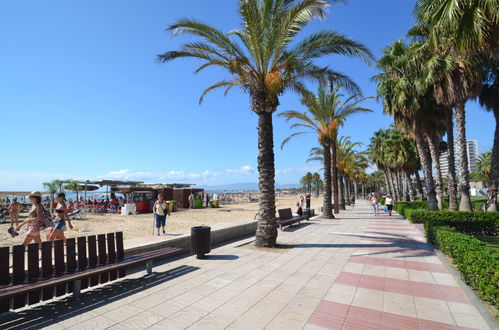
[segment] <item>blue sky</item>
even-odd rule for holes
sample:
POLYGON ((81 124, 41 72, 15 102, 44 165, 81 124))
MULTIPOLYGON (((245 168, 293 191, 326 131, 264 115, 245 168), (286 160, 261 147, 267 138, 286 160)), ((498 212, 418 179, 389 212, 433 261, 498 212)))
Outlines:
MULTIPOLYGON (((186 38, 172 38, 163 31, 179 17, 193 17, 227 31, 240 27, 235 0, 136 1, 124 0, 54 1, 19 0, 0 2, 0 141, 2 148, 0 167, 0 190, 24 190, 41 189, 41 182, 56 178, 97 178, 136 179, 148 182, 188 182, 209 185, 256 181, 257 135, 257 116, 249 110, 248 97, 236 89, 225 98, 220 91, 209 94, 202 105, 198 105, 198 99, 203 89, 226 76, 215 68, 193 75, 198 62, 183 60, 161 65, 154 60, 157 54, 178 48, 186 38)), ((313 23, 304 33, 321 29, 337 30, 365 44, 378 56, 383 48, 395 40, 401 38, 413 23, 412 10, 414 1, 380 0, 376 1, 350 0, 348 5, 332 7, 327 20, 313 23)), ((281 151, 279 145, 290 132, 288 123, 276 118, 274 122, 277 183, 296 183, 307 170, 319 170, 319 164, 305 162, 308 150, 318 143, 312 135, 298 137, 281 151)), ((381 106, 374 101, 366 103, 375 112, 352 117, 340 133, 367 144, 374 130, 391 125, 391 118, 383 115, 381 106)), ((375 96, 375 86, 369 79, 376 72, 358 60, 330 55, 319 62, 351 76, 362 88, 366 96, 375 96)), ((495 120, 491 115, 470 102, 467 117, 468 138, 478 140, 480 152, 491 148, 495 120)), ((281 97, 279 111, 303 109, 296 95, 291 93, 281 97)))

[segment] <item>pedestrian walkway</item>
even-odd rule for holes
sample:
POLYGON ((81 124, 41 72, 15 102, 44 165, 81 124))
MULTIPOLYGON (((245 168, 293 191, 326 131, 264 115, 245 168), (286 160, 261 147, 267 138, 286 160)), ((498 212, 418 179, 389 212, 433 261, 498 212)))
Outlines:
POLYGON ((149 329, 403 329, 490 329, 480 311, 467 296, 453 276, 425 240, 418 228, 396 215, 390 217, 385 214, 375 217, 366 201, 358 201, 354 208, 341 213, 341 218, 333 220, 316 220, 279 232, 279 249, 255 250, 250 243, 254 238, 243 240, 214 249, 208 259, 198 260, 193 257, 183 258, 154 268, 157 273, 146 277, 135 275, 124 280, 83 294, 79 300, 67 299, 0 318, 0 328, 28 328, 149 329))

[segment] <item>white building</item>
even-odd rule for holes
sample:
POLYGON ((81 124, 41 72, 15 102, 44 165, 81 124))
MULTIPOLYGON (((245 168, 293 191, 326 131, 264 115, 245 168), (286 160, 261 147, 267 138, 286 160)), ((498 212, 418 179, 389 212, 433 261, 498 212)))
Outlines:
MULTIPOLYGON (((467 140, 467 144, 468 170, 472 172, 477 170, 478 152, 478 144, 477 140, 467 140)), ((448 159, 448 152, 446 151, 441 153, 439 161, 443 178, 447 177, 448 173, 449 164, 448 159)), ((460 156, 458 152, 457 143, 455 143, 455 162, 456 174, 458 174, 459 168, 458 168, 460 160, 460 156)))

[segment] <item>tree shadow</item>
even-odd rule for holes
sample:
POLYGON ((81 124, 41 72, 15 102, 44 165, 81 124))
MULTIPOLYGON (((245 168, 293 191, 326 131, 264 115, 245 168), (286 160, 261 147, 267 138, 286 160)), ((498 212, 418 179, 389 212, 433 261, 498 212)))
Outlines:
POLYGON ((238 256, 234 255, 206 255, 205 258, 205 260, 235 260, 239 258, 238 256))
POLYGON ((37 329, 49 326, 59 322, 79 315, 127 297, 197 270, 201 268, 185 265, 183 265, 164 272, 151 274, 137 279, 133 278, 118 281, 99 287, 94 287, 81 293, 80 297, 66 296, 61 299, 42 304, 23 310, 0 314, 0 329, 37 329))

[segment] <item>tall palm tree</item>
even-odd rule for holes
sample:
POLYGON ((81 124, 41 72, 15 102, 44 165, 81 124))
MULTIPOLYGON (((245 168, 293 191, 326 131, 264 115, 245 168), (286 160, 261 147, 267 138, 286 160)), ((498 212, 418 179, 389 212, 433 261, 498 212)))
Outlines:
POLYGON ((432 170, 432 162, 428 144, 424 134, 424 125, 425 119, 433 115, 424 111, 428 105, 434 102, 433 98, 428 92, 422 93, 420 88, 417 84, 422 71, 421 63, 416 56, 415 59, 413 48, 407 45, 400 39, 383 51, 384 55, 378 60, 378 67, 383 71, 372 78, 379 84, 377 86, 378 98, 383 98, 384 111, 390 113, 394 118, 396 125, 413 136, 420 158, 426 181, 429 210, 438 210, 438 205, 436 197, 436 190, 432 170))
MULTIPOLYGON (((314 59, 331 54, 340 54, 352 57, 358 57, 368 63, 372 60, 373 56, 365 46, 334 31, 320 31, 311 34, 301 40, 297 40, 300 33, 311 22, 325 17, 332 1, 318 0, 239 0, 239 12, 242 22, 242 29, 225 33, 216 28, 193 19, 180 19, 166 29, 174 35, 187 34, 203 40, 187 42, 179 51, 168 51, 157 58, 163 63, 179 58, 196 58, 204 63, 195 71, 198 72, 207 67, 217 67, 223 69, 230 77, 208 87, 202 94, 200 100, 209 92, 218 88, 225 88, 226 94, 232 87, 238 87, 250 97, 251 110, 258 115, 258 162, 260 199, 260 218, 256 234, 255 245, 259 247, 273 247, 276 241, 277 233, 275 218, 275 176, 272 114, 276 111, 279 104, 279 96, 288 90, 304 92, 303 81, 308 78, 322 79, 329 71, 314 64, 314 59)), ((329 75, 341 81, 350 82, 342 75, 333 73, 329 75)))
POLYGON ((485 77, 479 97, 480 104, 487 110, 493 112, 496 122, 493 147, 492 149, 490 174, 488 180, 489 181, 488 200, 487 211, 497 212, 497 206, 495 202, 497 199, 497 192, 499 188, 499 96, 499 61, 492 62, 489 66, 492 68, 485 77))
MULTIPOLYGON (((435 49, 440 53, 469 56, 479 55, 483 71, 490 73, 497 69, 497 64, 499 60, 499 7, 496 0, 419 0, 416 5, 416 13, 419 21, 428 26, 428 38, 431 47, 435 49)), ((471 210, 471 205, 469 197, 469 188, 467 168, 467 152, 466 148, 464 103, 469 99, 477 96, 480 88, 478 81, 481 80, 478 70, 469 71, 461 63, 455 70, 451 81, 458 87, 455 89, 466 96, 455 104, 459 154, 461 154, 460 175, 461 179, 460 190, 462 196, 459 209, 467 211, 471 210), (464 80, 467 84, 463 85, 464 80)), ((498 171, 494 171, 490 174, 496 177, 495 181, 499 182, 499 146, 498 144, 493 162, 498 171)), ((490 188, 489 193, 489 200, 495 201, 497 190, 490 188)), ((455 94, 445 87, 444 91, 450 95, 455 94)), ((495 210, 495 203, 492 203, 491 210, 495 210)), ((495 188, 499 184, 492 184, 495 188)), ((499 144, 499 138, 495 140, 499 144)), ((498 125, 496 116, 496 127, 498 125)))
MULTIPOLYGON (((290 141, 293 137, 308 133, 312 133, 317 135, 318 141, 322 147, 324 164, 324 200, 323 204, 324 216, 327 219, 333 218, 331 210, 331 150, 334 144, 337 140, 339 128, 344 125, 348 117, 356 113, 367 112, 373 111, 360 105, 360 104, 369 98, 363 97, 359 94, 354 94, 349 97, 345 97, 341 90, 344 89, 344 85, 340 84, 334 87, 330 92, 326 86, 319 85, 317 94, 307 93, 302 97, 302 104, 308 108, 305 112, 291 111, 286 111, 277 115, 289 121, 292 120, 297 121, 291 125, 291 128, 303 128, 306 130, 293 133, 282 142, 281 148, 290 141)), ((338 200, 337 191, 335 188, 335 206, 338 200)))

